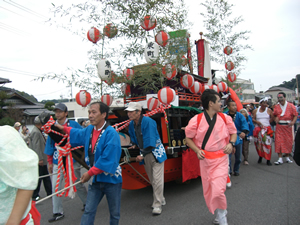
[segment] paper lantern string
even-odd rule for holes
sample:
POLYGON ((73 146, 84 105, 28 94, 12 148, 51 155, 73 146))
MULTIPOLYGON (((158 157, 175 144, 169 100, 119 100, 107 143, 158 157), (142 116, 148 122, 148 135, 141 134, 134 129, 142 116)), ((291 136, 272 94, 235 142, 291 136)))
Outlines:
MULTIPOLYGON (((145 114, 142 115, 149 117, 150 116, 152 116, 158 113, 164 113, 165 123, 168 124, 167 113, 166 115, 165 109, 167 109, 171 108, 171 105, 169 104, 167 105, 163 104, 159 104, 161 105, 157 108, 145 114)), ((124 124, 124 125, 118 128, 116 128, 117 133, 118 132, 120 131, 129 125, 130 121, 131 120, 127 120, 122 122, 121 122, 117 124, 115 124, 111 127, 115 127, 114 128, 119 126, 123 124, 124 124)))
MULTIPOLYGON (((79 146, 72 148, 70 142, 70 138, 68 134, 63 134, 51 129, 51 126, 55 124, 55 122, 52 117, 51 115, 50 118, 48 122, 40 128, 44 131, 44 132, 48 134, 51 132, 58 135, 63 137, 61 141, 60 142, 55 144, 55 146, 57 149, 59 154, 58 159, 58 174, 56 182, 55 191, 56 193, 58 190, 61 177, 61 170, 63 173, 65 184, 64 188, 73 185, 77 178, 75 177, 73 165, 73 160, 71 152, 72 151, 83 147, 84 146, 79 146), (66 166, 67 170, 64 169, 62 157, 66 157, 66 166), (67 138, 67 142, 63 147, 59 146, 62 143, 66 140, 67 138)), ((77 187, 73 186, 68 189, 64 191, 59 194, 57 194, 58 197, 62 197, 66 192, 66 196, 73 198, 75 197, 76 188, 77 187)))

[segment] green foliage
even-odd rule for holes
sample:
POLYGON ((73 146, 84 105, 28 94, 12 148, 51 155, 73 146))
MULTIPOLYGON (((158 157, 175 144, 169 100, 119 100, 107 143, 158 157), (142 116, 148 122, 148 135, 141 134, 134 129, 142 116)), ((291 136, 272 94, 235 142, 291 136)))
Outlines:
POLYGON ((242 31, 237 31, 237 27, 244 21, 242 16, 236 17, 232 17, 232 13, 234 5, 225 0, 207 0, 199 5, 205 6, 206 12, 199 13, 204 17, 204 23, 206 28, 208 32, 204 33, 204 37, 210 42, 210 54, 211 60, 224 65, 228 58, 233 62, 235 66, 234 70, 237 76, 244 67, 243 63, 247 61, 244 51, 253 48, 246 42, 249 38, 250 31, 246 30, 242 31), (227 58, 223 51, 226 46, 231 46, 233 49, 233 53, 227 58))
POLYGON ((4 125, 8 125, 13 126, 15 122, 15 120, 9 117, 5 117, 1 119, 0 120, 0 126, 4 125))
POLYGON ((2 119, 5 115, 5 113, 3 109, 1 109, 5 106, 9 106, 8 105, 6 102, 5 104, 5 100, 9 98, 9 97, 5 91, 0 91, 0 119, 2 119))
MULTIPOLYGON (((124 80, 122 71, 126 68, 130 68, 136 65, 142 64, 146 61, 143 58, 145 44, 154 40, 154 36, 158 31, 163 30, 167 32, 181 29, 188 28, 186 16, 187 12, 185 8, 183 0, 117 0, 102 0, 100 1, 88 1, 66 7, 66 4, 58 6, 53 5, 52 10, 54 17, 49 20, 49 24, 59 24, 55 19, 65 20, 65 23, 58 25, 73 33, 73 34, 81 36, 83 41, 88 42, 86 36, 88 29, 93 26, 97 28, 101 31, 108 22, 112 22, 118 27, 118 34, 112 39, 105 37, 96 44, 91 43, 91 47, 88 51, 89 62, 84 69, 73 68, 69 68, 62 74, 47 74, 37 80, 54 79, 68 84, 72 84, 82 89, 90 91, 94 97, 103 93, 110 93, 116 96, 121 96, 121 86, 120 81, 124 80), (106 58, 111 62, 113 70, 117 76, 117 82, 112 85, 108 85, 98 79, 96 65, 100 58, 106 58), (140 27, 140 21, 147 15, 154 16, 157 20, 157 24, 155 29, 150 31, 146 31, 140 27), (75 28, 80 26, 80 30, 75 28)), ((161 66, 163 63, 177 61, 179 57, 168 54, 168 49, 161 49, 160 56, 156 63, 161 66)), ((142 79, 146 78, 150 81, 140 83, 146 85, 148 89, 158 90, 149 79, 149 71, 146 70, 141 73, 142 79)))
MULTIPOLYGON (((295 90, 296 87, 297 89, 297 85, 296 78, 294 78, 289 81, 283 81, 282 84, 276 86, 279 87, 284 87, 288 89, 295 90)), ((300 74, 298 74, 297 76, 298 84, 299 89, 300 87, 300 74)))
POLYGON ((47 101, 44 106, 44 108, 48 109, 49 111, 53 111, 54 107, 55 107, 55 103, 52 101, 47 101))

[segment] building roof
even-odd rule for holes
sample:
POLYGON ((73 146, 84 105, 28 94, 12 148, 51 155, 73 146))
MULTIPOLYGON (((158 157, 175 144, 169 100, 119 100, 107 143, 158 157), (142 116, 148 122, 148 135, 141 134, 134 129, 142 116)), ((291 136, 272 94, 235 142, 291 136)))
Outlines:
POLYGON ((13 81, 8 80, 10 79, 2 78, 0 76, 0 84, 10 83, 13 81))
POLYGON ((293 90, 283 87, 279 87, 275 86, 277 87, 272 87, 270 88, 266 91, 264 92, 282 91, 291 92, 291 91, 294 92, 293 90))
POLYGON ((53 115, 56 114, 52 111, 50 111, 46 109, 39 109, 41 108, 37 109, 28 109, 27 107, 27 109, 23 111, 24 115, 31 116, 36 116, 42 113, 43 112, 50 113, 48 114, 53 115))

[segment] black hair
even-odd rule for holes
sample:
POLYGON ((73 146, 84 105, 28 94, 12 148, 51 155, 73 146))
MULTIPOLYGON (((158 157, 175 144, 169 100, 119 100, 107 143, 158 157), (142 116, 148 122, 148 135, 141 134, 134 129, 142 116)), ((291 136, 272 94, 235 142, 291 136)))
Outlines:
POLYGON ((211 101, 215 103, 216 103, 217 99, 217 97, 215 97, 220 95, 214 90, 210 89, 207 89, 202 93, 201 98, 202 105, 204 109, 208 110, 209 102, 211 101))
POLYGON ((83 123, 83 122, 87 122, 84 120, 83 119, 80 123, 81 127, 83 123))
POLYGON ((94 102, 90 104, 90 106, 96 104, 100 105, 99 106, 99 109, 101 114, 106 113, 105 121, 107 119, 109 112, 109 105, 108 107, 105 103, 98 101, 96 102, 94 102))
POLYGON ((227 101, 227 106, 230 107, 230 103, 234 102, 235 103, 231 98, 227 101))
POLYGON ((283 92, 279 92, 277 96, 280 94, 281 94, 285 97, 283 98, 286 98, 286 94, 283 92))
POLYGON ((250 103, 250 105, 254 107, 254 103, 250 103))

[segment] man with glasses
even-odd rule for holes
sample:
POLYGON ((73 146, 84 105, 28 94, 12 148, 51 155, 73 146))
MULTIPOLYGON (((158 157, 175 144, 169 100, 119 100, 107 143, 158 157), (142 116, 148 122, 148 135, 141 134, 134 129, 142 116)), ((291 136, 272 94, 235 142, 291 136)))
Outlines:
POLYGON ((275 152, 278 153, 279 158, 278 161, 274 162, 275 165, 279 165, 283 164, 282 155, 282 153, 284 153, 286 157, 286 162, 288 163, 292 163, 293 161, 289 159, 289 155, 291 152, 294 139, 294 125, 297 119, 298 114, 294 105, 286 101, 286 94, 283 92, 279 92, 277 96, 278 100, 278 104, 275 105, 273 114, 275 117, 276 126, 275 145, 275 152))

